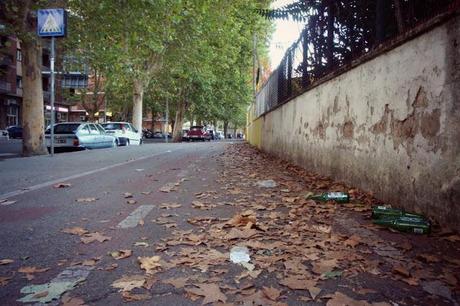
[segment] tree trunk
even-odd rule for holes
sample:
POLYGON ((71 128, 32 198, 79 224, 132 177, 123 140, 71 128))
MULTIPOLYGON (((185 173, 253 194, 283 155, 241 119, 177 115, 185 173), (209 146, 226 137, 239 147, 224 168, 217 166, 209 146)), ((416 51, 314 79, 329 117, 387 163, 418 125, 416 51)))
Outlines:
POLYGON ((23 57, 22 63, 23 79, 23 90, 22 113, 23 139, 23 156, 44 155, 48 153, 44 142, 44 108, 41 69, 42 61, 42 52, 41 45, 35 40, 21 42, 23 57))
POLYGON ((224 130, 224 138, 227 138, 228 125, 228 121, 224 121, 224 128, 223 126, 224 130))
POLYGON ((142 131, 142 116, 143 112, 142 107, 143 101, 144 87, 142 81, 138 79, 134 79, 133 90, 133 125, 138 131, 142 131))
POLYGON ((174 124, 173 135, 173 142, 181 142, 182 140, 182 129, 186 108, 186 101, 183 99, 179 99, 178 102, 174 124))

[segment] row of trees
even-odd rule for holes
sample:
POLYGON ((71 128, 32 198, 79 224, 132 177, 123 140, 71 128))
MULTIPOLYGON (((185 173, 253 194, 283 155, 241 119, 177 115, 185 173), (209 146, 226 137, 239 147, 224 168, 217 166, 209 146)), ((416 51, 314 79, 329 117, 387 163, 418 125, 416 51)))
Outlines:
MULTIPOLYGON (((41 41, 36 36, 34 10, 47 7, 65 7, 69 13, 68 36, 60 42, 66 54, 78 59, 90 68, 97 80, 103 79, 105 98, 112 109, 117 109, 131 117, 134 125, 141 130, 144 107, 154 112, 163 111, 165 100, 169 101, 174 129, 174 140, 180 140, 182 127, 185 118, 194 119, 199 122, 218 122, 240 124, 244 122, 244 113, 252 98, 252 80, 253 36, 257 34, 259 56, 265 56, 267 34, 271 27, 256 11, 268 7, 270 0, 230 0, 100 0, 96 2, 81 0, 56 1, 6 0, 0 3, 1 19, 7 21, 5 31, 15 34, 21 42, 24 57, 23 66, 23 109, 24 155, 46 154, 43 142, 43 98, 41 86, 41 41)), ((101 101, 96 97, 92 100, 97 104, 101 101)))

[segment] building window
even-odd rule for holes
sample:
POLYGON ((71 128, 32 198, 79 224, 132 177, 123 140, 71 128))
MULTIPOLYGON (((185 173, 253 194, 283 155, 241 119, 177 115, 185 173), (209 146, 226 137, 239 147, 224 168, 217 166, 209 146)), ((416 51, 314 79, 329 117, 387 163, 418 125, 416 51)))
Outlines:
POLYGON ((17 61, 20 62, 22 61, 22 54, 21 49, 17 49, 16 56, 17 61))
POLYGON ((7 108, 7 126, 17 125, 18 123, 18 106, 16 105, 8 105, 7 108))
POLYGON ((17 76, 16 79, 16 84, 17 88, 21 88, 23 87, 22 84, 22 78, 21 76, 17 76))

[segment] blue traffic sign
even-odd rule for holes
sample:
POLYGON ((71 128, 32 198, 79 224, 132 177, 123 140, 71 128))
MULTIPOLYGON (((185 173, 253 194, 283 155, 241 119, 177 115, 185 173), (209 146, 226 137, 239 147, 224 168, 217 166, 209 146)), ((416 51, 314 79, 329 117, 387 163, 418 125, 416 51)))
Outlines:
POLYGON ((37 11, 37 30, 38 36, 43 37, 58 37, 66 35, 66 13, 64 9, 43 9, 37 11))

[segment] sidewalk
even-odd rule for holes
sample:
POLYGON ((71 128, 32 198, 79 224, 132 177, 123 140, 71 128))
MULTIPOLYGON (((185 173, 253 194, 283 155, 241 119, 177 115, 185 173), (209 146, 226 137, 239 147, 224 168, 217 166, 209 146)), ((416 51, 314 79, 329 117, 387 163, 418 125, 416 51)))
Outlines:
MULTIPOLYGON (((123 222, 126 212, 113 219, 107 217, 76 219, 57 239, 70 239, 68 246, 79 244, 72 252, 78 256, 63 262, 63 266, 80 267, 79 273, 85 273, 86 280, 64 295, 60 301, 65 305, 119 305, 126 301, 136 305, 364 305, 457 305, 460 292, 459 282, 460 262, 460 236, 436 231, 428 237, 394 232, 374 226, 370 219, 370 207, 378 202, 369 195, 262 154, 244 144, 229 144, 224 154, 218 146, 189 164, 184 159, 173 168, 167 164, 155 177, 168 174, 167 180, 156 186, 147 166, 142 177, 134 173, 125 189, 116 191, 111 202, 114 213, 118 212, 116 204, 136 208, 123 222), (317 203, 305 199, 306 193, 326 191, 347 191, 354 196, 350 204, 317 203), (248 263, 237 264, 230 261, 231 249, 236 246, 248 248, 250 259, 248 263), (103 235, 82 233, 84 224, 91 221, 92 230, 103 235), (141 218, 135 214, 141 208, 150 210, 141 218), (91 244, 78 242, 82 239, 102 239, 91 244), (276 187, 263 187, 267 180, 274 180, 276 187)), ((33 286, 36 301, 51 294, 33 286)), ((3 271, 0 275, 0 286, 8 285, 8 280, 2 279, 3 271)), ((43 284, 44 278, 34 282, 43 284)), ((10 295, 17 295, 16 288, 10 295)))

